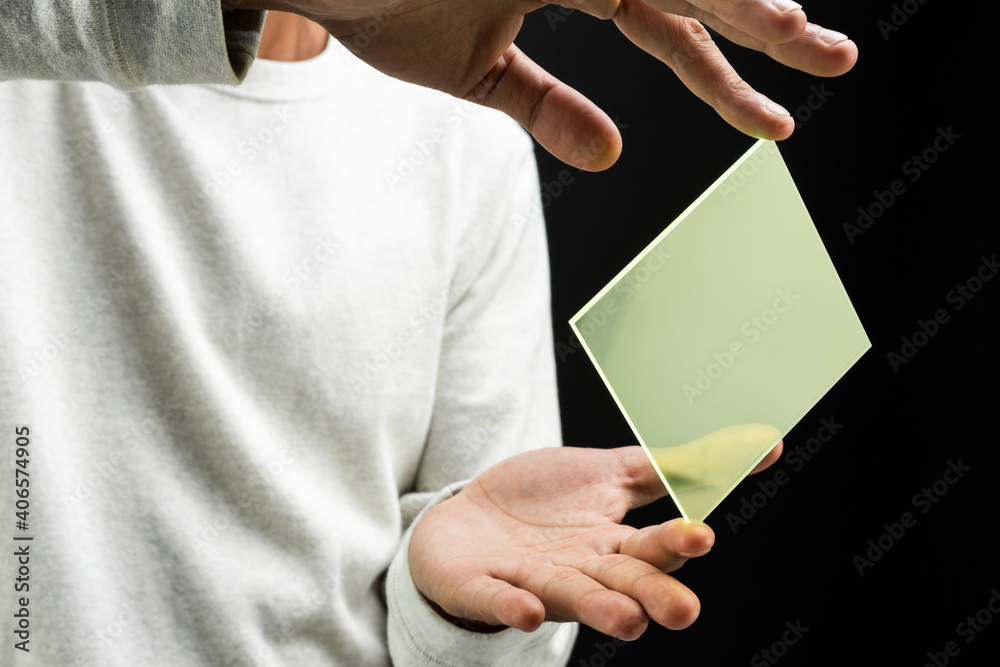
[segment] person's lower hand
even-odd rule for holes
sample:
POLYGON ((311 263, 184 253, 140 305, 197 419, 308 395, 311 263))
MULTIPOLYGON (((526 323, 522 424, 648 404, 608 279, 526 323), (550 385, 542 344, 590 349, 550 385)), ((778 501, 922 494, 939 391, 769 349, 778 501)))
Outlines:
MULTIPOLYGON (((612 120, 590 101, 534 63, 513 44, 525 14, 547 5, 536 0, 223 0, 227 6, 283 10, 298 13, 320 24, 357 56, 385 74, 501 110, 521 123, 549 152, 570 165, 593 171, 605 170, 618 159, 622 140, 612 120)), ((819 76, 835 76, 847 72, 857 60, 857 48, 847 37, 808 23, 804 12, 789 0, 565 0, 558 4, 613 21, 633 43, 670 66, 690 90, 713 107, 731 125, 752 136, 777 140, 790 136, 795 124, 790 115, 744 82, 728 63, 705 28, 705 24, 736 44, 766 53, 780 63, 819 76)))
MULTIPOLYGON (((678 519, 641 529, 619 524, 627 511, 662 497, 667 492, 643 450, 637 446, 608 450, 561 447, 537 450, 506 459, 475 478, 461 492, 430 509, 415 525, 408 552, 411 575, 419 591, 449 616, 529 631, 537 629, 544 620, 581 622, 603 633, 626 640, 638 638, 651 620, 672 630, 688 627, 700 613, 700 603, 694 593, 670 575, 690 558, 706 554, 714 544, 714 532, 707 526, 678 519)), ((781 456, 780 442, 753 471, 761 470, 781 456)))

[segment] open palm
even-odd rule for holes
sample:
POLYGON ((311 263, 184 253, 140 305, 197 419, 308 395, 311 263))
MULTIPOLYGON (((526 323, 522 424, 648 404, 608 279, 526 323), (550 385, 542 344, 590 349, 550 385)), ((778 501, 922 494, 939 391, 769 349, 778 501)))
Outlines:
MULTIPOLYGON (((608 635, 628 640, 639 637, 651 619, 667 628, 680 629, 692 624, 701 609, 697 596, 668 573, 680 568, 688 558, 706 554, 715 541, 711 528, 679 519, 639 530, 619 524, 627 511, 664 496, 665 488, 640 447, 601 450, 564 447, 532 451, 504 460, 477 477, 459 493, 428 511, 415 525, 408 556, 412 577, 418 589, 450 616, 533 631, 545 620, 578 621, 608 635)), ((756 469, 763 469, 781 455, 780 443, 756 469)))

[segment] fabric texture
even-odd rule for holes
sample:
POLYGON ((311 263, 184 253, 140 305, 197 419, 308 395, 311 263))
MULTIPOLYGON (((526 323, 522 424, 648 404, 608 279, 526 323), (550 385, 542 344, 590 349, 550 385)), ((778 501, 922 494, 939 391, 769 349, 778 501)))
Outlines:
MULTIPOLYGON (((38 2, 3 3, 0 43, 0 333, 0 426, 4 475, 13 479, 15 427, 30 429, 30 592, 30 653, 13 649, 13 666, 101 666, 562 665, 567 661, 578 626, 546 622, 537 632, 474 633, 448 623, 427 606, 410 579, 405 553, 413 521, 488 466, 524 450, 561 444, 553 357, 547 252, 532 143, 517 124, 500 114, 377 74, 332 40, 320 57, 300 63, 251 62, 263 15, 253 11, 226 27, 216 2, 38 2)), ((15 559, 8 548, 0 559, 0 585, 9 592, 15 559)), ((0 613, 11 619, 17 602, 0 595, 0 613)), ((0 510, 13 515, 13 496, 4 492, 0 510)))
POLYGON ((215 83, 235 84, 243 80, 253 60, 265 18, 263 11, 222 11, 218 0, 2 0, 0 11, 0 80, 31 79, 70 81, 101 81, 120 89, 129 90, 152 84, 215 83))

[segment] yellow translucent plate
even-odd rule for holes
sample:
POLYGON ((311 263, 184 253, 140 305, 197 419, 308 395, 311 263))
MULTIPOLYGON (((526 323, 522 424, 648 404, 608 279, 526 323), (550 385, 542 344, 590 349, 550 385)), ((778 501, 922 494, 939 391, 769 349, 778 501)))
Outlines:
POLYGON ((725 173, 569 322, 686 520, 700 523, 852 366, 872 346, 774 142, 760 140, 725 173))

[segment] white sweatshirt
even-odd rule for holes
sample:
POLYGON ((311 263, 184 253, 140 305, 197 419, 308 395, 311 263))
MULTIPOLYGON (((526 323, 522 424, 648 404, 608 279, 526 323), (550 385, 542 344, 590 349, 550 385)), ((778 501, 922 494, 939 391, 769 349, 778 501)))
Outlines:
POLYGON ((527 449, 560 445, 550 314, 547 252, 532 145, 525 131, 503 115, 379 75, 332 40, 322 56, 299 64, 252 60, 263 19, 260 12, 233 12, 224 21, 216 0, 162 2, 10 0, 0 8, 0 133, 0 554, 0 664, 27 667, 482 665, 565 665, 578 627, 547 622, 536 632, 473 633, 445 621, 428 606, 412 584, 406 558, 409 530, 420 514, 491 464, 527 449))

